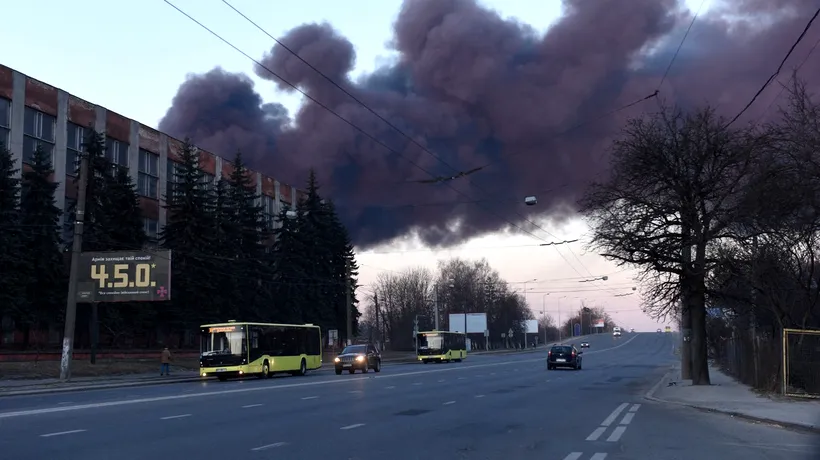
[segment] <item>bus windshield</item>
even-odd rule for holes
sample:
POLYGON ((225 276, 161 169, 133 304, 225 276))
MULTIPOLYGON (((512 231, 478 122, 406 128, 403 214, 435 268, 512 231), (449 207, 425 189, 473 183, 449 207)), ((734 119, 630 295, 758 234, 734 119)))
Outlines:
POLYGON ((419 334, 417 339, 418 341, 418 348, 420 351, 431 352, 436 352, 440 351, 444 349, 444 337, 440 334, 419 334))
POLYGON ((201 336, 201 356, 207 356, 225 355, 244 356, 247 352, 247 346, 246 335, 244 326, 237 326, 211 327, 203 330, 201 336))

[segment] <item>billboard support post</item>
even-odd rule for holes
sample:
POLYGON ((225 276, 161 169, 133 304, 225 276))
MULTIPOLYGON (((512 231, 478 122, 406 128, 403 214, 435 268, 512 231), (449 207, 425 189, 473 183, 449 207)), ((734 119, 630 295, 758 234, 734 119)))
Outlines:
POLYGON ((82 248, 88 177, 89 161, 87 153, 81 155, 78 188, 78 197, 75 210, 73 236, 69 275, 68 295, 66 301, 66 313, 60 367, 60 381, 65 382, 69 380, 73 348, 76 318, 76 297, 79 259, 82 248))

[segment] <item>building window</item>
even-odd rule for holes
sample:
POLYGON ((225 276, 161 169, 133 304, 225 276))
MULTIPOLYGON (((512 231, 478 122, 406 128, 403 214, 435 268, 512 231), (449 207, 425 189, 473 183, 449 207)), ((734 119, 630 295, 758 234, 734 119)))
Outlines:
POLYGON ((150 241, 151 242, 155 242, 158 240, 159 228, 159 221, 147 218, 143 218, 144 231, 150 241))
POLYGON ((203 182, 205 182, 206 187, 209 188, 213 187, 215 183, 216 179, 215 178, 216 176, 212 174, 205 172, 203 172, 204 179, 203 182))
POLYGON ((114 165, 125 168, 129 168, 128 157, 128 152, 129 144, 109 137, 106 140, 106 158, 114 165))
POLYGON ((34 153, 38 146, 44 151, 49 161, 53 161, 56 119, 55 117, 44 113, 26 106, 24 116, 24 129, 23 162, 32 163, 34 153))
POLYGON ((0 98, 0 144, 4 145, 7 149, 9 146, 10 138, 11 112, 11 101, 4 98, 0 98))
POLYGON ((176 190, 175 184, 181 182, 181 166, 176 162, 168 158, 166 165, 166 199, 173 197, 176 190))
POLYGON ((65 170, 67 175, 74 176, 79 172, 79 163, 80 155, 83 150, 83 144, 88 134, 88 129, 70 122, 67 122, 67 135, 66 158, 65 170))
POLYGON ((143 196, 154 199, 158 199, 159 165, 159 155, 143 149, 139 149, 139 169, 137 189, 138 193, 143 196))
POLYGON ((277 213, 276 204, 275 198, 263 194, 261 197, 261 205, 263 212, 264 218, 268 229, 273 229, 277 213))

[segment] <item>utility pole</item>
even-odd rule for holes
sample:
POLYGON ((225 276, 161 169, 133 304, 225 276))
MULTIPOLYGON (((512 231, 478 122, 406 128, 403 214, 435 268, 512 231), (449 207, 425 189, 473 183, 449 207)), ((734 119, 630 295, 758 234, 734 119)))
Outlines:
POLYGON ((346 337, 347 345, 351 345, 353 341, 352 303, 352 299, 350 275, 351 270, 349 258, 345 263, 345 273, 346 303, 346 337))
POLYGON ((380 336, 381 336, 380 332, 379 311, 378 297, 377 293, 374 293, 374 301, 375 315, 376 337, 377 345, 380 340, 380 336))
POLYGON ((66 301, 66 312, 60 369, 60 380, 64 382, 69 380, 71 376, 71 364, 73 352, 77 302, 76 303, 79 260, 82 249, 88 179, 89 161, 88 154, 84 152, 81 156, 80 175, 78 183, 78 199, 76 205, 73 237, 70 266, 68 295, 66 301))
POLYGON ((438 287, 434 285, 434 300, 433 298, 434 306, 434 330, 438 331, 439 329, 439 317, 438 294, 438 287))

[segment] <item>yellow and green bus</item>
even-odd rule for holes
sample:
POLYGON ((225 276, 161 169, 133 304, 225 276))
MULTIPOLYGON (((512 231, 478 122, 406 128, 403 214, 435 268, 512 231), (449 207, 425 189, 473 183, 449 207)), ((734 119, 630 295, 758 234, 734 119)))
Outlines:
POLYGON ((467 357, 466 342, 466 336, 464 333, 443 331, 427 331, 417 333, 417 354, 418 360, 426 364, 432 361, 443 362, 447 362, 454 361, 459 362, 467 357))
POLYGON ((306 371, 320 368, 322 364, 322 336, 320 327, 312 324, 297 325, 242 322, 230 321, 226 323, 201 325, 200 376, 205 377, 216 376, 219 380, 224 381, 231 377, 255 375, 261 378, 268 378, 277 373, 289 373, 293 375, 305 375, 306 371))

